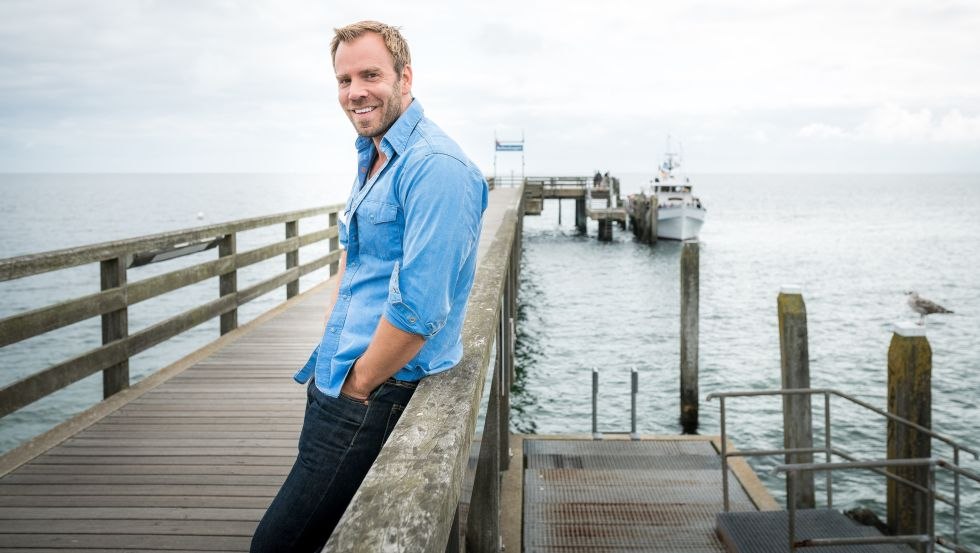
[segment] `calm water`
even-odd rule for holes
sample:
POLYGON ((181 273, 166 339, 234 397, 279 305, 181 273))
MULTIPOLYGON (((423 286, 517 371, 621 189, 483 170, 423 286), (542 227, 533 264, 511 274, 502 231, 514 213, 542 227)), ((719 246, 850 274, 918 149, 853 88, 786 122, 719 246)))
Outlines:
MULTIPOLYGON (((837 388, 884 408, 886 388, 886 355, 893 322, 915 318, 905 305, 903 291, 911 288, 957 312, 954 316, 930 318, 927 328, 933 351, 933 427, 972 446, 980 446, 978 395, 980 391, 980 280, 975 259, 980 253, 980 176, 732 176, 708 175, 692 179, 708 210, 708 220, 701 234, 700 393, 779 387, 779 352, 775 303, 780 284, 801 284, 808 311, 812 385, 837 388)), ((590 371, 600 368, 600 430, 616 431, 629 429, 629 369, 636 366, 640 374, 639 429, 642 433, 678 434, 679 244, 662 241, 654 248, 634 243, 631 233, 616 230, 613 243, 598 243, 594 223, 587 236, 578 235, 572 225, 574 205, 566 201, 560 226, 556 201, 548 201, 541 217, 526 217, 519 334, 519 388, 513 398, 513 427, 517 432, 590 432, 590 371)), ((343 175, 0 175, 0 258, 343 201, 350 181, 343 175)), ((0 349, 1 385, 98 344, 97 320, 0 349)), ((98 401, 102 387, 98 375, 0 420, 0 450, 5 450, 98 401)), ((98 290, 97 268, 91 267, 0 284, 0 317, 98 290)), ((748 399, 730 403, 731 437, 740 448, 780 447, 780 401, 748 399)), ((834 400, 834 445, 870 457, 884 456, 885 421, 834 400)), ((206 283, 132 308, 130 323, 135 330, 217 296, 217 283, 206 283)), ((133 359, 134 380, 217 337, 214 321, 133 359)), ((867 503, 882 512, 883 480, 875 475, 835 475, 835 503, 840 507, 867 503)), ((964 504, 968 543, 980 544, 980 489, 968 487, 964 504)), ((282 292, 271 294, 242 309, 241 323, 282 301, 282 292)), ((701 403, 701 433, 718 433, 717 403, 701 403)), ((240 236, 240 250, 280 238, 282 228, 240 236)), ((280 269, 280 259, 239 276, 242 287, 280 269)), ((129 276, 134 280, 200 260, 189 258, 172 265, 151 266, 129 276)), ((783 485, 765 471, 777 460, 753 462, 772 490, 783 485)), ((621 175, 625 192, 648 182, 648 175, 621 175)), ((822 402, 815 402, 816 439, 821 441, 822 402)), ((314 220, 300 230, 307 233, 325 222, 314 220)), ((303 281, 304 290, 323 276, 313 275, 303 281)), ((980 463, 966 462, 967 467, 980 471, 980 463)), ((938 456, 950 452, 934 445, 938 456)))
MULTIPOLYGON (((0 258, 120 239, 345 201, 351 179, 343 175, 292 175, 154 174, 22 175, 0 174, 0 258)), ((96 318, 0 349, 0 385, 5 385, 100 345, 100 321, 96 318)), ((101 376, 97 373, 0 420, 0 452, 6 451, 101 400, 101 376)), ((0 284, 0 317, 99 291, 99 268, 94 264, 0 284)), ((137 304, 128 310, 131 333, 218 297, 216 278, 137 304)), ((219 334, 217 318, 132 358, 130 365, 131 380, 137 380, 215 339, 219 334)), ((129 270, 128 279, 135 281, 216 257, 215 249, 201 254, 129 270)), ((284 270, 282 256, 238 271, 240 289, 284 270)), ((284 227, 279 225, 238 235, 239 252, 283 239, 284 227)), ((286 299, 284 290, 274 291, 238 309, 241 325, 286 299)), ((307 233, 327 226, 326 216, 300 221, 300 233, 307 233)), ((309 261, 326 253, 326 244, 301 251, 300 262, 309 261)), ((303 291, 326 277, 323 269, 300 279, 303 291)))
MULTIPOLYGON (((701 235, 700 344, 700 393, 780 387, 776 298, 781 284, 801 284, 807 309, 812 386, 836 388, 884 408, 891 323, 916 318, 904 303, 903 291, 911 288, 957 312, 954 316, 929 318, 927 329, 933 352, 933 427, 974 447, 980 445, 978 397, 980 393, 980 278, 976 259, 980 252, 980 177, 923 176, 709 176, 692 179, 709 212, 701 235)), ((635 366, 639 372, 638 427, 642 433, 679 434, 679 243, 660 242, 653 248, 633 242, 632 233, 615 230, 613 243, 598 243, 594 222, 587 236, 578 235, 573 227, 574 205, 567 199, 559 226, 557 201, 550 200, 541 216, 525 218, 519 345, 520 391, 513 397, 515 429, 528 433, 591 432, 590 371, 600 369, 599 430, 629 430, 629 370, 635 366)), ((729 402, 730 437, 739 448, 768 449, 782 447, 780 400, 751 398, 729 402)), ((884 457, 885 419, 853 408, 838 398, 832 405, 834 446, 871 457, 884 457)), ((860 475, 835 476, 835 504, 841 507, 861 503, 881 507, 883 477, 860 475)), ((964 504, 973 543, 980 544, 980 490, 973 486, 964 504)), ((701 403, 701 434, 719 433, 717 402, 701 403)), ((780 479, 766 476, 776 460, 753 461, 772 490, 784 486, 780 479)), ((645 175, 622 175, 624 190, 635 189, 649 181, 645 175)), ((814 428, 822 428, 822 401, 814 401, 814 428)), ((949 450, 934 446, 937 455, 952 457, 949 450)))

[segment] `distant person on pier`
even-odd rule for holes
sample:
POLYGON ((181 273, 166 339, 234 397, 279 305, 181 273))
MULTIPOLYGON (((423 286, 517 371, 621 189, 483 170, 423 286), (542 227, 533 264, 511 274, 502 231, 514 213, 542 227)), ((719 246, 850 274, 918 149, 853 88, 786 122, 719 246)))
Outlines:
POLYGON ((481 173, 451 138, 425 116, 421 105, 412 95, 413 74, 408 46, 398 28, 371 20, 336 29, 331 48, 340 104, 359 136, 355 143, 358 154, 357 175, 339 227, 339 240, 344 247, 323 337, 307 363, 293 377, 307 388, 307 406, 295 464, 253 535, 252 552, 317 551, 327 541, 422 378, 454 367, 462 357, 461 331, 467 299, 474 280, 479 236, 489 191, 481 173))
POLYGON ((593 179, 593 186, 594 188, 599 186, 602 180, 602 174, 598 171, 596 171, 596 172, 593 179))

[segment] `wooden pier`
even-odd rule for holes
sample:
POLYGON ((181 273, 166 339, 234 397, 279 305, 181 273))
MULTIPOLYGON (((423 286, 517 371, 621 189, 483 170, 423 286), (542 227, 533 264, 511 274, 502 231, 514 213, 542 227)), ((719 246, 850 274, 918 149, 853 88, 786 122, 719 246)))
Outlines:
MULTIPOLYGON (((292 465, 305 404, 305 390, 289 378, 321 337, 326 300, 336 282, 332 278, 299 295, 298 276, 337 261, 335 206, 0 262, 1 280, 86 263, 100 263, 103 277, 101 293, 0 319, 0 346, 87 318, 102 316, 104 346, 0 389, 0 407, 7 413, 73 378, 104 371, 107 398, 89 410, 0 458, 0 551, 247 551, 253 530, 292 465), (130 386, 126 372, 129 356, 211 317, 222 317, 221 336, 218 340, 130 386), (218 279, 220 299, 129 335, 125 313, 129 304, 208 278, 218 279), (162 257, 217 244, 218 259, 139 281, 126 279, 136 246, 162 257), (240 304, 277 287, 285 287, 289 300, 253 321, 238 327, 236 311, 240 304), (236 252, 235 232, 271 224, 285 224, 286 240, 251 251, 236 252), (240 290, 235 275, 240 267, 277 255, 285 256, 286 272, 240 290), (304 264, 299 263, 299 247, 329 239, 330 252, 304 264), (328 214, 329 228, 299 235, 298 217, 328 214)), ((509 433, 509 395, 514 375, 515 327, 523 213, 532 200, 571 198, 584 201, 604 191, 571 184, 543 183, 536 193, 519 186, 492 190, 479 247, 479 264, 463 330, 464 356, 455 369, 423 380, 329 542, 326 551, 461 551, 541 551, 635 550, 640 551, 721 551, 736 540, 742 517, 782 528, 785 512, 766 514, 779 508, 744 460, 744 456, 782 454, 783 450, 737 452, 726 437, 725 394, 720 394, 721 436, 613 437, 594 441, 591 436, 522 436, 509 433), (714 517, 729 505, 733 513, 716 525, 714 517), (736 529, 718 539, 717 526, 736 529)), ((687 333, 694 342, 687 374, 694 377, 687 409, 696 422, 696 324, 687 333)), ((793 389, 773 392, 730 393, 726 395, 824 394, 826 405, 834 391, 793 389)), ((691 257, 680 274, 696 275, 696 257, 691 257)), ((958 451, 977 452, 931 432, 958 451)), ((696 313, 697 295, 695 287, 685 297, 696 313)), ((825 455, 843 455, 827 439, 825 455)), ((610 205, 619 193, 612 185, 605 190, 610 205)))
POLYGON ((561 218, 561 202, 565 199, 573 199, 575 206, 575 225, 581 232, 585 232, 588 218, 597 221, 599 226, 598 240, 603 241, 612 241, 612 224, 617 223, 625 230, 628 219, 627 212, 620 197, 620 186, 618 178, 606 177, 597 182, 591 177, 558 177, 528 177, 524 179, 525 199, 525 215, 539 215, 543 210, 544 199, 556 199, 559 203, 559 223, 561 218), (605 206, 594 206, 594 200, 605 200, 605 206))
MULTIPOLYGON (((0 550, 124 550, 246 551, 255 526, 292 465, 305 405, 305 390, 289 377, 304 362, 321 335, 326 301, 335 283, 332 279, 292 299, 246 325, 228 331, 215 342, 130 387, 125 386, 98 405, 0 458, 0 550)), ((520 188, 493 190, 479 247, 482 266, 491 247, 501 248, 500 235, 519 236, 515 211, 520 205, 520 188)), ((499 306, 501 275, 489 283, 485 266, 479 272, 484 287, 497 285, 492 302, 499 306)), ((462 402, 463 420, 477 417, 469 402, 462 402)), ((427 401, 426 388, 421 386, 413 405, 427 401)), ((465 375, 459 370, 441 379, 443 384, 465 375)), ((448 525, 441 529, 444 549, 448 525)), ((320 265, 335 259, 328 255, 320 265)), ((327 239, 336 233, 320 233, 327 239)), ((483 336, 470 336, 488 343, 483 336)))

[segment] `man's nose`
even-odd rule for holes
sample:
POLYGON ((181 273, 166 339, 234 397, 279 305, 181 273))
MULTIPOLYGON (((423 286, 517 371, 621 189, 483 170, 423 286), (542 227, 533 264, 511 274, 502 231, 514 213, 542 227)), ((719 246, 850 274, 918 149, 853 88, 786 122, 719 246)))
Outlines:
POLYGON ((363 98, 367 96, 366 88, 363 82, 358 79, 352 79, 347 91, 348 99, 351 100, 357 100, 363 98))

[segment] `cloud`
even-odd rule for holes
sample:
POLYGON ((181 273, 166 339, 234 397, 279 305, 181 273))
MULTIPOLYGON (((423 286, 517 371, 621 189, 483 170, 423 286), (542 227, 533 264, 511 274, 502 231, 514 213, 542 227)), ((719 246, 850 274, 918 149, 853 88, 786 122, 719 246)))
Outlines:
POLYGON ((873 109, 866 113, 862 121, 849 130, 837 126, 820 123, 807 124, 797 131, 797 136, 805 139, 826 140, 845 140, 886 144, 956 143, 965 144, 980 143, 980 116, 966 116, 958 109, 950 109, 940 117, 934 117, 932 109, 924 108, 916 110, 907 109, 891 102, 873 109))
MULTIPOLYGON (((692 136, 700 136, 702 167, 725 172, 733 159, 761 159, 762 151, 788 164, 816 158, 841 143, 861 154, 880 145, 926 142, 969 146, 949 149, 962 167, 980 170, 980 159, 972 146, 980 140, 980 72, 975 71, 980 10, 967 0, 896 0, 884 8, 874 0, 748 0, 738 3, 698 0, 693 3, 572 0, 561 3, 499 0, 489 3, 447 3, 441 0, 361 5, 329 0, 221 0, 217 2, 87 0, 0 0, 0 171, 107 171, 124 168, 174 171, 335 170, 351 156, 352 128, 337 108, 328 52, 333 27, 369 17, 401 26, 411 46, 415 71, 414 91, 430 115, 486 167, 491 165, 493 129, 526 129, 529 169, 544 163, 550 169, 649 166, 651 143, 656 151, 668 133, 693 145, 692 136), (651 21, 669 22, 670 32, 661 32, 651 21)), ((896 169, 907 160, 894 152, 896 169)))
POLYGON ((844 130, 839 127, 820 123, 812 123, 803 127, 798 131, 797 135, 803 138, 830 139, 844 138, 848 135, 844 130))
POLYGON ((767 144, 771 141, 768 134, 765 130, 757 129, 746 135, 747 139, 755 143, 762 144, 767 144))

